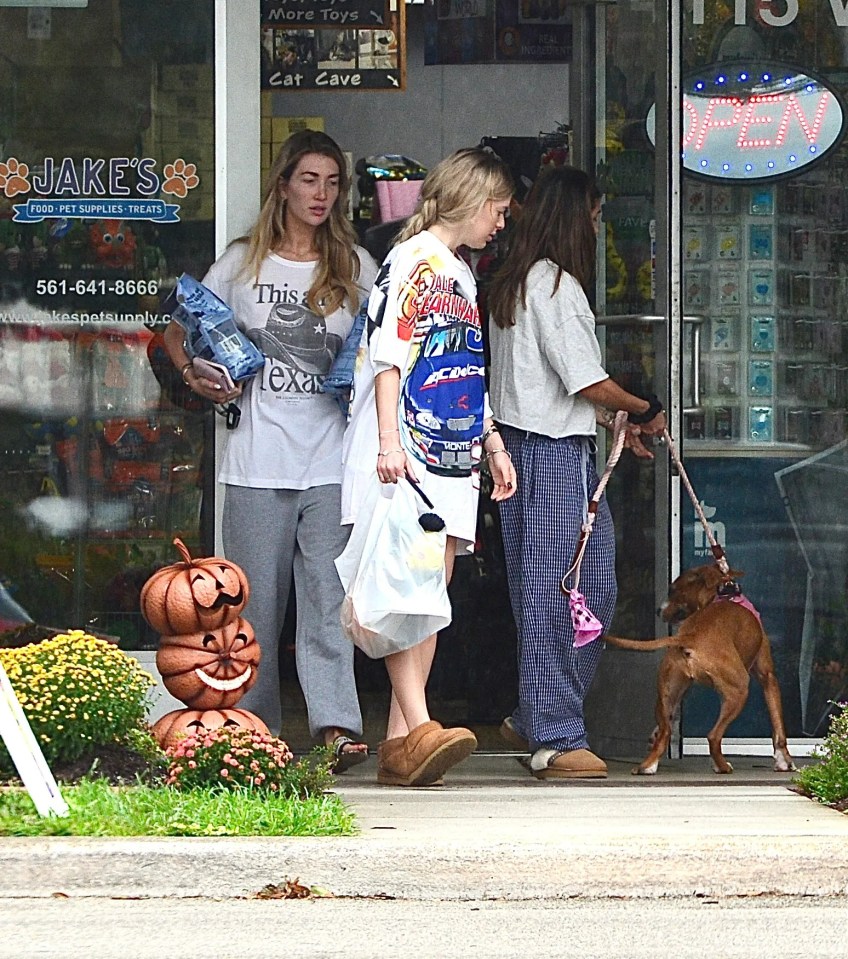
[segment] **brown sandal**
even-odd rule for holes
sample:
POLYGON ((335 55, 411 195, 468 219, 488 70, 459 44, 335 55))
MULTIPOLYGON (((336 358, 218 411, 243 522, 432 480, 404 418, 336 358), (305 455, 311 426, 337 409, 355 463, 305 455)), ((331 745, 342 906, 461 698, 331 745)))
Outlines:
POLYGON ((362 750, 346 750, 346 747, 364 745, 344 735, 339 735, 329 744, 333 754, 333 760, 332 771, 337 774, 343 773, 354 766, 366 761, 369 755, 368 749, 362 750))

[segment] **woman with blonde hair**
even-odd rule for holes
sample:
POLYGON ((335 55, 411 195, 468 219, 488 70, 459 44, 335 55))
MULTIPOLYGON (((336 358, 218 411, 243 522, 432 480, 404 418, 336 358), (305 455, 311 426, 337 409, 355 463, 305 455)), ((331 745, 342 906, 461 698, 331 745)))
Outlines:
MULTIPOLYGON (((343 522, 353 523, 375 471, 380 483, 395 483, 407 477, 420 484, 447 526, 446 573, 449 580, 456 555, 474 550, 481 452, 487 458, 495 486, 492 498, 503 501, 515 492, 515 473, 487 409, 481 331, 474 274, 458 252, 460 248, 483 249, 503 227, 514 186, 507 166, 490 151, 474 148, 459 150, 435 166, 423 183, 419 204, 381 268, 369 299, 366 341, 355 378, 351 417, 344 445, 343 522)), ((439 784, 446 770, 473 753, 477 739, 468 728, 444 728, 429 716, 425 690, 436 648, 435 634, 418 645, 385 657, 393 691, 386 738, 378 748, 378 783, 406 786, 439 784)))
MULTIPOLYGON (((237 324, 267 357, 263 370, 244 386, 241 423, 229 434, 218 480, 226 486, 223 515, 223 539, 225 556, 242 566, 252 587, 247 613, 264 653, 256 683, 239 704, 258 714, 275 733, 280 729, 279 641, 293 576, 297 601, 296 663, 312 734, 333 748, 338 772, 367 758, 367 746, 360 741, 362 726, 353 670, 353 648, 341 631, 339 611, 343 595, 333 563, 346 544, 347 530, 340 525, 341 449, 345 422, 338 403, 320 388, 351 327, 360 302, 374 281, 377 266, 366 251, 356 245, 354 231, 346 216, 349 180, 343 155, 337 144, 324 133, 305 130, 292 135, 281 147, 265 186, 259 216, 248 236, 232 243, 206 274, 203 282, 232 308, 237 324)), ((184 349, 182 328, 172 322, 165 334, 171 358, 192 390, 216 403, 233 399, 241 390, 228 394, 195 373, 184 349)))

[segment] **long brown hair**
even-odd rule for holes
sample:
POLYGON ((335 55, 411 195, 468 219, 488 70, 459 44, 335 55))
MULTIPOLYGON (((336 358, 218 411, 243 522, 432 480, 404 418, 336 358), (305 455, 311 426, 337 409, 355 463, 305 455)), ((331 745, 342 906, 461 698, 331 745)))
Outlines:
POLYGON ((559 267, 554 288, 558 289, 563 271, 571 274, 588 294, 594 280, 597 239, 592 221, 592 209, 601 196, 591 177, 576 167, 549 167, 539 175, 527 197, 510 241, 510 248, 505 262, 492 281, 488 295, 489 312, 492 319, 500 328, 515 326, 516 304, 526 305, 527 277, 533 265, 544 258, 550 260, 559 267))
POLYGON ((285 203, 280 194, 280 183, 289 179, 304 156, 312 153, 331 158, 339 168, 339 193, 327 220, 317 227, 315 240, 319 258, 313 282, 307 297, 307 304, 312 311, 328 316, 347 302, 352 311, 357 309, 360 297, 356 282, 361 267, 354 249, 356 234, 346 215, 347 200, 350 184, 344 156, 335 141, 324 133, 307 129, 293 134, 283 143, 273 164, 264 187, 259 216, 249 235, 241 273, 257 282, 261 266, 268 253, 280 246, 285 235, 285 203))
POLYGON ((420 197, 415 211, 408 219, 395 242, 399 243, 437 224, 452 226, 474 217, 488 200, 507 201, 512 195, 514 187, 509 167, 497 156, 486 148, 462 148, 441 161, 429 171, 423 183, 420 197))

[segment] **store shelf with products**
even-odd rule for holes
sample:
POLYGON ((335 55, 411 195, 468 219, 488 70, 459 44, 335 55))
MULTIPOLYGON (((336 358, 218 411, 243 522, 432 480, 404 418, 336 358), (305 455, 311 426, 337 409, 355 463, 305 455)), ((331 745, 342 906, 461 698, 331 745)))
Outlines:
POLYGON ((160 385, 150 362, 156 335, 147 329, 121 330, 97 327, 54 329, 8 326, 0 329, 0 356, 7 382, 18 386, 0 395, 0 577, 14 599, 38 623, 64 627, 89 626, 118 637, 127 648, 141 648, 154 642, 137 611, 140 586, 155 569, 174 560, 173 537, 180 536, 192 549, 199 548, 203 467, 206 454, 206 415, 201 407, 181 407, 179 394, 160 385))
POLYGON ((690 449, 781 451, 801 453, 830 446, 844 437, 848 388, 848 320, 844 319, 848 290, 844 266, 848 245, 848 208, 844 188, 829 180, 823 167, 799 178, 772 184, 735 185, 687 180, 684 185, 683 242, 685 308, 709 316, 703 338, 702 369, 703 405, 686 413, 684 431, 690 449))

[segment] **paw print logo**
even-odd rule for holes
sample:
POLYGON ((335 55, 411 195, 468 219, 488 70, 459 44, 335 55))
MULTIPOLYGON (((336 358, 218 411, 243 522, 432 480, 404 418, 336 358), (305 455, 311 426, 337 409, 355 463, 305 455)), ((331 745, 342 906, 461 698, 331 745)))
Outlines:
POLYGON ((29 167, 24 163, 20 163, 15 157, 11 157, 4 162, 0 162, 0 186, 6 197, 10 198, 22 193, 28 193, 31 188, 27 178, 29 174, 29 167))
POLYGON ((200 180, 197 175, 195 163, 186 163, 181 157, 172 162, 165 165, 163 171, 165 178, 162 188, 163 193, 185 198, 190 190, 199 185, 200 180))

